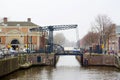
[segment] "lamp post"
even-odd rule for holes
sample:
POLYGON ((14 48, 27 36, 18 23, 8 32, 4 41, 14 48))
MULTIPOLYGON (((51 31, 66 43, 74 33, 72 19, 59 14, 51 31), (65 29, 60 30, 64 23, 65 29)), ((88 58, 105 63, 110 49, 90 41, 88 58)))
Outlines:
POLYGON ((48 49, 49 45, 45 45, 45 48, 46 58, 48 58, 48 49))
POLYGON ((27 54, 28 52, 28 33, 27 36, 27 44, 26 49, 27 47, 27 54))

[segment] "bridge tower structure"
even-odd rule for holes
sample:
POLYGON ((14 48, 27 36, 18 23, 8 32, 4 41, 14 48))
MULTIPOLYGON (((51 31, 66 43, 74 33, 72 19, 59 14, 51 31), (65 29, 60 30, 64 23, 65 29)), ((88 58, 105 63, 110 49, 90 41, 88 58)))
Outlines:
POLYGON ((71 24, 73 25, 59 25, 45 26, 33 28, 30 29, 31 32, 36 31, 40 32, 43 31, 48 31, 49 35, 48 40, 48 44, 46 45, 49 45, 49 51, 50 53, 53 52, 53 44, 54 46, 53 41, 53 33, 54 31, 65 30, 70 29, 77 28, 77 25, 75 24, 71 24))

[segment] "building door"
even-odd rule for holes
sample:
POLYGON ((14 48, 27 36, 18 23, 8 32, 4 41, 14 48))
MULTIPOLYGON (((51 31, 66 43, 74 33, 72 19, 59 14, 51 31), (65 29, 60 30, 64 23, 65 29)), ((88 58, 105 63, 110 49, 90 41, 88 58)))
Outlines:
POLYGON ((18 40, 16 39, 15 39, 11 41, 11 48, 12 46, 13 50, 17 50, 15 49, 19 48, 19 44, 20 44, 18 40))

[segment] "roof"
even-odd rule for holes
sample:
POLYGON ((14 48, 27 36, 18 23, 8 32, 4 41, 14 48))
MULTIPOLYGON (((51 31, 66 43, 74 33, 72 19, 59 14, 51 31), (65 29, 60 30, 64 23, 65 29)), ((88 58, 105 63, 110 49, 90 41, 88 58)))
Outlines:
POLYGON ((1 26, 7 25, 8 26, 39 26, 31 22, 26 22, 28 21, 24 22, 26 21, 18 21, 20 22, 14 21, 8 21, 10 22, 6 22, 5 25, 2 21, 2 23, 0 23, 1 26))

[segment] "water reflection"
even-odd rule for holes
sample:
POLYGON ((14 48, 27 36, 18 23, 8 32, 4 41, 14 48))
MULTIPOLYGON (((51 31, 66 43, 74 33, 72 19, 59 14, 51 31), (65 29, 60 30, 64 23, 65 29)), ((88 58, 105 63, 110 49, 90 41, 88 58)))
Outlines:
POLYGON ((48 66, 44 67, 45 66, 40 66, 32 67, 28 69, 24 70, 19 70, 7 76, 4 76, 6 77, 0 79, 1 80, 120 80, 120 72, 117 68, 111 67, 97 67, 99 66, 84 67, 80 66, 80 65, 76 60, 74 56, 61 56, 56 66, 57 66, 56 68, 48 66))
POLYGON ((58 63, 55 65, 58 67, 62 66, 65 67, 80 67, 80 66, 79 62, 75 59, 75 56, 60 56, 58 63))

